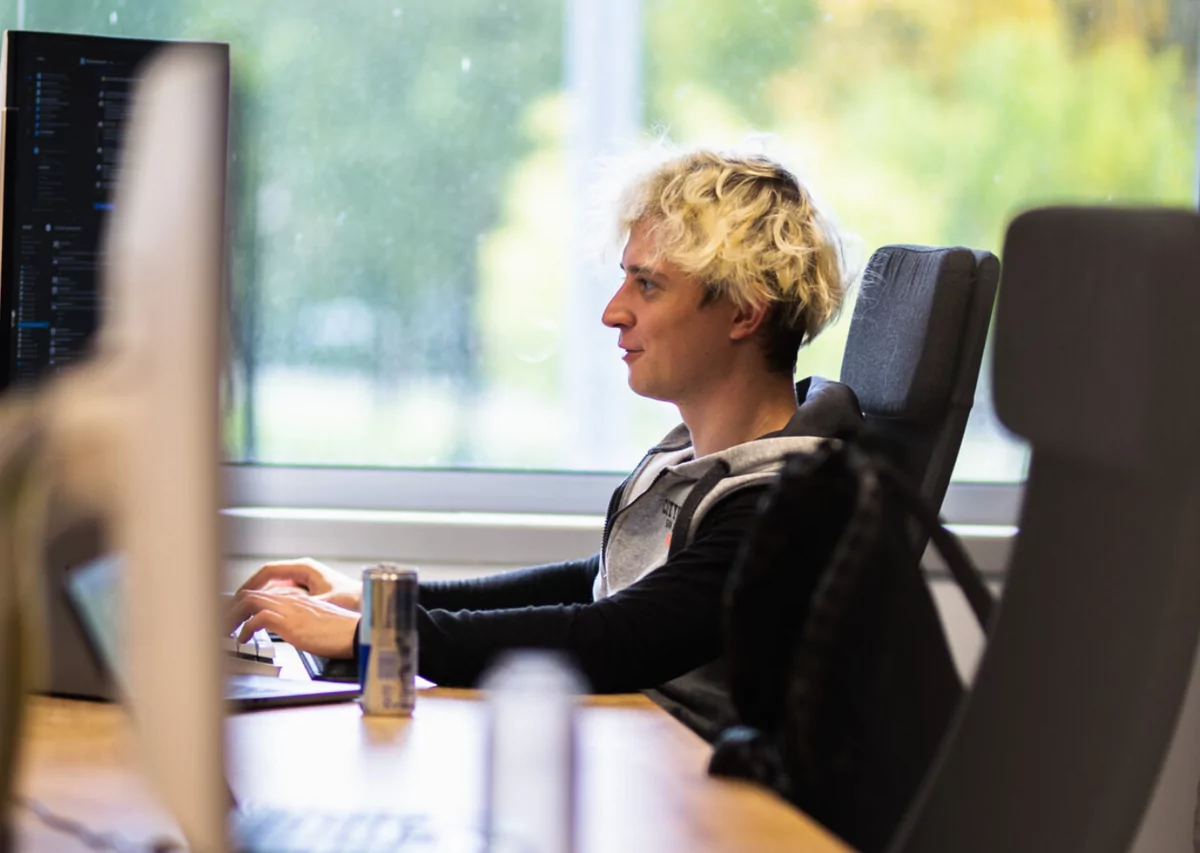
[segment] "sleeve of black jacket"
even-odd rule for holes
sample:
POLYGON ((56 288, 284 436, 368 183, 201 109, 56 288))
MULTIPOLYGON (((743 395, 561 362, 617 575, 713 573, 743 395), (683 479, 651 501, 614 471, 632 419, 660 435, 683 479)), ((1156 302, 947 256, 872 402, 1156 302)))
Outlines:
POLYGON ((703 519, 691 544, 643 579, 606 599, 575 604, 513 607, 490 611, 430 609, 424 599, 418 609, 421 675, 443 686, 472 686, 498 652, 516 648, 548 648, 564 650, 574 658, 595 692, 626 692, 652 687, 716 658, 721 652, 721 604, 723 589, 741 541, 754 516, 761 488, 743 490, 717 503, 703 519))
POLYGON ((446 581, 422 582, 419 589, 419 604, 426 610, 496 610, 523 606, 572 604, 592 602, 594 582, 599 568, 599 553, 584 560, 563 562, 498 573, 483 578, 446 581))

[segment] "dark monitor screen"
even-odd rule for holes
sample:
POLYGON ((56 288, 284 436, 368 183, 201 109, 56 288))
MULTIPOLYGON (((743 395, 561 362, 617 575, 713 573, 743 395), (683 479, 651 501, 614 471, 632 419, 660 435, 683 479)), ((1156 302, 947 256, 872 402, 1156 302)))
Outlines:
POLYGON ((5 122, 2 241, 0 261, 0 327, 4 348, 0 388, 22 386, 66 368, 86 353, 100 318, 97 279, 100 246, 106 214, 111 210, 125 123, 130 111, 133 84, 141 65, 164 42, 17 31, 5 32, 3 57, 5 122))

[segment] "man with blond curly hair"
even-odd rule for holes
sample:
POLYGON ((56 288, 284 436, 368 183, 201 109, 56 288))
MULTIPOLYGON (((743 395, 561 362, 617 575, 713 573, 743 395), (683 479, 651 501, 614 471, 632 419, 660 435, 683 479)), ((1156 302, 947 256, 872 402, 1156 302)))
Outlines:
MULTIPOLYGON (((554 648, 570 653, 597 692, 645 691, 703 735, 713 737, 730 711, 721 662, 721 602, 723 588, 760 497, 788 454, 811 451, 823 438, 853 427, 862 419, 857 400, 847 387, 818 378, 793 383, 797 351, 837 315, 845 286, 836 239, 806 190, 791 173, 769 159, 697 151, 668 160, 631 184, 620 198, 619 223, 625 242, 621 284, 601 316, 616 331, 634 393, 676 404, 683 422, 652 449, 611 498, 600 549, 592 558, 514 571, 477 580, 421 583, 418 610, 421 675, 442 685, 472 685, 497 653, 508 648, 554 648)), ((302 649, 335 658, 354 655, 361 584, 309 559, 265 565, 239 592, 232 619, 247 619, 241 633, 267 628, 302 649)))

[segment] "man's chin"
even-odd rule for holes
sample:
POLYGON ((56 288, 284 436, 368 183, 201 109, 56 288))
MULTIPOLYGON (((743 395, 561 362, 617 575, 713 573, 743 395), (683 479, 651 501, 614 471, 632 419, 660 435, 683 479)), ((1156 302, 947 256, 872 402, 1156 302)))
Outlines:
POLYGON ((671 397, 660 387, 651 382, 647 382, 643 380, 639 381, 631 372, 628 381, 629 386, 632 391, 639 396, 650 399, 666 402, 672 402, 671 397))

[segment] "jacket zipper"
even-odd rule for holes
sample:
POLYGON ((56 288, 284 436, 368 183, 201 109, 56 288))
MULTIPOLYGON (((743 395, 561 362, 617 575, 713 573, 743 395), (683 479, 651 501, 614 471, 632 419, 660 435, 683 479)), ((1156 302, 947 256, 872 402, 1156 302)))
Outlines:
MULTIPOLYGON (((628 486, 641 472, 651 458, 660 453, 681 449, 687 446, 689 442, 675 446, 667 446, 660 444, 650 449, 631 473, 614 492, 610 499, 606 514, 601 546, 601 557, 602 561, 607 561, 607 545, 611 529, 618 506, 628 486)), ((666 471, 665 467, 659 472, 651 486, 651 488, 666 471)))
POLYGON ((606 554, 607 544, 614 514, 621 498, 634 475, 630 474, 623 482, 612 494, 606 514, 601 546, 601 556, 602 560, 606 560, 606 554))
MULTIPOLYGON (((622 499, 629 484, 639 475, 652 454, 648 454, 634 471, 612 495, 605 521, 605 525, 602 537, 601 551, 602 559, 607 561, 607 546, 611 530, 620 500, 622 499)), ((654 479, 643 493, 647 494, 668 471, 668 468, 664 467, 657 472, 654 479)))

